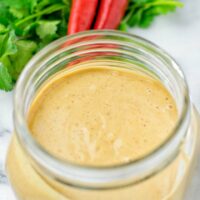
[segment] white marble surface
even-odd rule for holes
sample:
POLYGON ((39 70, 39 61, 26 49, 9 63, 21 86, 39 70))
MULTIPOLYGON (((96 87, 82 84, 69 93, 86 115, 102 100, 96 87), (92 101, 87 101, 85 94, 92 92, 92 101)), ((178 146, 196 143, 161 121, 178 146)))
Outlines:
MULTIPOLYGON (((200 0, 184 0, 185 4, 185 7, 174 14, 172 14, 163 17, 159 17, 155 22, 151 28, 146 30, 142 30, 136 29, 130 31, 146 38, 154 42, 167 51, 173 56, 182 67, 186 75, 188 82, 191 94, 192 99, 199 111, 200 111, 200 0)), ((4 175, 4 167, 5 157, 11 133, 13 128, 12 121, 12 93, 0 92, 0 200, 13 200, 15 199, 9 186, 8 186, 6 177, 4 175)), ((200 170, 200 162, 196 169, 194 177, 190 187, 186 200, 199 200, 200 192, 200 170)))

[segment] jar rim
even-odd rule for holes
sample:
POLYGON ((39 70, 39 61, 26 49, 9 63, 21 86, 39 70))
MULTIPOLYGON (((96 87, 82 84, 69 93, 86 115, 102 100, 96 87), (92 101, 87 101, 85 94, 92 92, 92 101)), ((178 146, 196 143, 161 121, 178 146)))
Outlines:
MULTIPOLYGON (((87 31, 68 36, 63 37, 55 41, 48 45, 34 56, 25 67, 16 85, 14 96, 14 124, 18 140, 19 140, 21 145, 32 158, 36 162, 47 171, 50 175, 55 174, 61 179, 66 175, 67 176, 66 181, 74 179, 74 175, 79 176, 76 181, 84 182, 85 178, 87 178, 87 182, 90 183, 95 182, 100 188, 99 184, 104 184, 109 181, 118 180, 122 177, 129 177, 131 173, 138 174, 153 160, 158 162, 160 156, 163 155, 163 159, 167 155, 168 149, 174 147, 175 144, 178 144, 177 149, 172 149, 173 152, 171 156, 177 156, 178 148, 181 144, 181 140, 185 134, 182 130, 189 126, 190 110, 190 101, 188 87, 184 74, 175 60, 159 47, 153 43, 141 37, 132 34, 119 31, 105 30, 97 30, 93 31, 87 31), (24 116, 22 110, 23 105, 21 103, 22 89, 21 89, 24 84, 24 80, 28 73, 30 73, 31 69, 38 60, 56 47, 61 45, 68 40, 81 38, 82 37, 95 35, 99 35, 103 34, 107 35, 118 36, 131 39, 132 40, 136 40, 149 46, 164 57, 171 61, 172 65, 171 67, 175 70, 181 79, 185 89, 184 91, 183 100, 184 104, 178 121, 172 133, 168 139, 157 148, 145 157, 140 158, 129 162, 111 166, 103 166, 99 167, 95 166, 85 166, 67 161, 63 161, 47 152, 42 146, 37 143, 30 133, 24 116), (48 162, 48 170, 46 167, 48 162)), ((165 161, 166 166, 170 161, 170 159, 165 161)), ((144 174, 144 178, 150 175, 149 174, 144 174)), ((156 172, 152 167, 152 174, 156 172)), ((82 186, 81 182, 79 186, 82 186)))

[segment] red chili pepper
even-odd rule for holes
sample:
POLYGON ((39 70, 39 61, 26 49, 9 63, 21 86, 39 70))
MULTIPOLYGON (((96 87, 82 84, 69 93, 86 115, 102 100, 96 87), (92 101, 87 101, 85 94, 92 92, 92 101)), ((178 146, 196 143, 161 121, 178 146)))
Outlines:
POLYGON ((128 4, 128 0, 101 0, 100 3, 100 7, 98 12, 96 21, 94 27, 94 29, 116 29, 120 23, 121 20, 124 15, 128 4))
POLYGON ((68 30, 68 34, 72 34, 78 32, 90 29, 96 13, 96 9, 98 4, 98 0, 73 0, 72 2, 72 6, 69 21, 68 30))

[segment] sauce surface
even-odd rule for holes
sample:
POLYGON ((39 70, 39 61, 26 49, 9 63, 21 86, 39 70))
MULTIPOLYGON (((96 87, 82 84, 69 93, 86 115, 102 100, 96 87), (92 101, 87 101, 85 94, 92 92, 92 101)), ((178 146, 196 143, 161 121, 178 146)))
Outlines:
POLYGON ((166 88, 162 85, 160 81, 148 75, 126 69, 111 68, 105 67, 91 67, 83 69, 77 69, 72 72, 64 72, 55 76, 50 82, 49 80, 36 96, 30 108, 28 119, 30 130, 36 140, 49 152, 58 158, 84 165, 101 166, 113 165, 125 163, 142 157, 154 150, 166 140, 170 135, 177 120, 178 116, 176 105, 174 100, 166 88))

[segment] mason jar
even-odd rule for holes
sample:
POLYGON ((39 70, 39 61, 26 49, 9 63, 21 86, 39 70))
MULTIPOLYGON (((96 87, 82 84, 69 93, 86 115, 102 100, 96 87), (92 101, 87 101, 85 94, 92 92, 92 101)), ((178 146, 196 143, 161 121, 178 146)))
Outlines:
POLYGON ((88 31, 65 37, 53 42, 34 56, 25 68, 19 79, 15 89, 14 100, 14 131, 7 156, 6 168, 10 183, 16 195, 17 199, 24 200, 133 200, 182 200, 189 183, 197 155, 199 143, 200 124, 199 115, 190 100, 187 84, 183 73, 175 60, 164 51, 154 44, 144 39, 134 35, 117 31, 88 31), (124 164, 120 164, 112 166, 85 166, 61 160, 52 155, 43 148, 33 137, 28 128, 27 119, 27 114, 32 101, 36 95, 38 91, 48 79, 57 73, 62 70, 68 70, 75 66, 83 67, 88 66, 101 66, 106 63, 109 68, 115 67, 124 68, 131 70, 138 70, 156 77, 169 91, 173 97, 176 103, 178 111, 178 120, 172 134, 158 147, 153 151, 141 158, 124 164))

